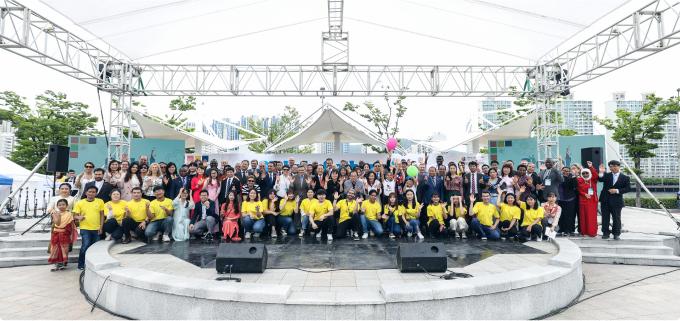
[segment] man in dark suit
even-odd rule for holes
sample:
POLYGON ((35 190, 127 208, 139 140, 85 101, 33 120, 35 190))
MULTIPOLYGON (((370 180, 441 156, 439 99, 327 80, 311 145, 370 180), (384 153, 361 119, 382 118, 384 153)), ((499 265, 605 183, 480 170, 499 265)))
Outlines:
POLYGON ((235 170, 234 175, 241 183, 246 182, 246 181, 248 174, 248 162, 249 161, 245 160, 241 162, 240 170, 235 170))
POLYGON ((182 166, 179 170, 179 177, 175 178, 171 183, 169 198, 173 200, 178 196, 181 189, 184 188, 189 190, 188 187, 190 185, 190 181, 187 176, 188 172, 188 166, 182 166))
POLYGON ((247 170, 248 174, 251 175, 258 177, 260 173, 260 169, 258 169, 258 161, 254 159, 251 162, 251 168, 247 170))
POLYGON ((417 182, 416 193, 417 200, 421 203, 423 202, 423 196, 424 178, 428 175, 426 172, 426 164, 424 163, 420 163, 418 169, 419 167, 419 171, 416 177, 417 182))
MULTIPOLYGON (((275 172, 273 163, 269 162, 267 165, 267 173, 263 169, 261 174, 258 179, 258 184, 260 188, 260 196, 261 200, 264 200, 277 181, 277 175, 275 172)), ((260 163, 261 168, 264 163, 260 163)))
MULTIPOLYGON (((470 161, 468 165, 470 172, 463 175, 463 187, 464 199, 468 206, 468 213, 472 213, 471 209, 475 205, 470 203, 470 195, 475 195, 475 202, 478 202, 482 200, 482 192, 486 185, 486 180, 483 173, 478 172, 478 164, 474 161, 470 161)), ((442 200, 442 202, 450 202, 450 200, 442 200)), ((465 216, 470 218, 470 224, 471 222, 471 216, 465 216)))
POLYGON ((220 193, 218 199, 219 204, 225 204, 230 191, 234 191, 238 202, 241 192, 241 181, 234 176, 234 168, 227 166, 225 170, 226 175, 225 179, 222 180, 220 193))
POLYGON ((300 166, 297 173, 293 175, 294 180, 291 187, 293 190, 295 196, 300 196, 300 200, 305 200, 307 191, 310 187, 307 183, 307 179, 309 178, 304 167, 300 166))
POLYGON ((209 199, 208 198, 208 190, 204 190, 200 192, 200 199, 195 204, 195 210, 188 229, 190 233, 204 233, 207 242, 212 242, 213 236, 212 232, 220 217, 215 213, 216 209, 215 202, 209 199))
POLYGON ((612 229, 611 233, 614 235, 614 239, 618 241, 621 230, 621 211, 624 205, 623 200, 623 195, 631 190, 629 177, 620 172, 621 165, 619 161, 613 160, 608 163, 611 172, 605 173, 605 167, 602 163, 599 168, 599 172, 598 181, 604 183, 599 200, 601 204, 602 220, 602 227, 603 239, 608 239, 610 234, 610 214, 613 219, 612 229))
POLYGON ((539 174, 541 184, 536 186, 539 191, 538 193, 539 201, 547 201, 547 196, 550 192, 555 193, 558 202, 560 200, 559 191, 559 183, 564 182, 564 177, 561 172, 562 156, 561 158, 561 154, 558 158, 557 168, 555 168, 553 160, 550 158, 545 159, 545 167, 547 168, 541 170, 539 174))
POLYGON ((428 176, 424 177, 422 182, 418 183, 423 185, 423 201, 422 199, 423 206, 419 220, 421 225, 425 227, 420 231, 427 230, 426 226, 429 219, 427 215, 427 208, 431 201, 432 196, 435 192, 439 194, 441 200, 444 198, 444 183, 436 174, 436 170, 434 166, 429 168, 428 176))
MULTIPOLYGON (((98 192, 96 198, 101 199, 105 204, 111 200, 110 194, 114 187, 113 185, 108 182, 104 181, 104 171, 101 167, 94 170, 94 177, 95 181, 86 184, 83 189, 85 192, 91 186, 95 186, 98 192)), ((82 200, 88 197, 83 193, 82 200)))

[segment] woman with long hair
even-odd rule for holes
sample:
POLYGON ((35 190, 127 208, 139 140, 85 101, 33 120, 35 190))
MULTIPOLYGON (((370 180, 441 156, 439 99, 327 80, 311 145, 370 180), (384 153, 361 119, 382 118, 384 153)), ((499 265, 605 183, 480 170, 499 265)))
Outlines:
POLYGON ((147 200, 152 201, 156 199, 154 191, 153 191, 155 187, 160 186, 162 187, 163 179, 159 165, 156 163, 152 163, 149 167, 148 173, 147 173, 146 177, 143 177, 143 184, 142 188, 144 192, 143 198, 147 200))
POLYGON ((583 168, 581 172, 581 177, 578 178, 579 185, 577 191, 579 195, 579 222, 580 234, 592 237, 596 237, 598 227, 597 223, 598 207, 597 185, 598 173, 592 166, 592 162, 588 161, 588 168, 583 168))
POLYGON ((452 196, 463 196, 463 178, 457 174, 457 170, 455 164, 449 164, 449 170, 446 174, 444 179, 445 195, 445 200, 450 200, 452 196))
POLYGON ((490 193, 491 198, 490 201, 491 204, 496 204, 498 200, 502 193, 506 190, 507 186, 503 180, 499 178, 498 179, 497 170, 493 168, 488 169, 489 178, 487 181, 486 188, 490 193))
POLYGON ((275 238, 277 237, 276 226, 277 219, 280 213, 279 203, 278 200, 279 200, 275 190, 271 189, 268 194, 266 199, 262 200, 262 207, 266 226, 265 229, 265 233, 271 231, 271 237, 275 238))
POLYGON ((515 194, 515 181, 514 183, 515 175, 514 170, 510 164, 504 164, 502 168, 501 169, 501 177, 500 175, 501 180, 505 183, 506 187, 506 193, 511 194, 515 194))
POLYGON ((50 255, 48 259, 48 264, 55 264, 51 270, 52 272, 65 269, 68 259, 68 255, 72 250, 73 243, 77 242, 77 232, 72 213, 66 209, 69 207, 68 202, 63 198, 56 202, 57 208, 52 214, 53 227, 48 252, 50 255))
POLYGON ((449 211, 449 230, 451 231, 451 235, 455 238, 455 233, 458 232, 461 239, 466 238, 466 232, 469 228, 466 219, 467 211, 463 205, 463 196, 456 195, 452 195, 449 199, 450 200, 449 211))
POLYGON ((129 161, 125 160, 120 163, 120 168, 119 172, 120 172, 122 177, 124 177, 129 169, 130 163, 129 161))
POLYGON ((117 185, 118 181, 123 177, 119 170, 120 168, 120 164, 117 160, 113 160, 109 162, 108 168, 105 173, 104 178, 104 180, 109 182, 109 183, 113 185, 117 185))
MULTIPOLYGON (((364 192, 365 195, 368 195, 371 190, 375 190, 378 194, 379 195, 381 195, 381 185, 380 181, 377 180, 377 175, 375 172, 371 171, 366 175, 366 177, 363 182, 364 192)), ((380 197, 378 197, 377 200, 382 205, 382 201, 380 197)))
POLYGON ((286 236, 288 234, 294 235, 296 231, 295 225, 293 223, 293 213, 299 212, 299 208, 297 205, 299 200, 299 196, 294 196, 294 192, 291 188, 286 191, 286 197, 280 200, 279 205, 280 212, 276 219, 279 227, 280 227, 282 236, 286 236))
POLYGON ((107 235, 105 240, 108 241, 112 239, 119 240, 123 238, 122 221, 127 215, 125 208, 127 207, 127 202, 121 199, 122 192, 118 188, 114 188, 110 193, 111 200, 105 204, 105 213, 107 213, 107 217, 102 229, 107 235))
POLYGON ((163 178, 163 187, 165 191, 165 196, 166 198, 170 197, 170 193, 173 180, 178 177, 177 167, 175 163, 173 162, 169 162, 166 166, 167 166, 166 171, 166 173, 163 178))
POLYGON ((542 207, 540 207, 536 196, 532 194, 528 194, 526 201, 521 203, 521 207, 524 211, 524 214, 521 226, 522 239, 529 237, 533 240, 542 241, 542 228, 541 221, 544 216, 544 211, 542 207))
POLYGON ((84 172, 79 174, 77 177, 74 185, 79 191, 77 195, 76 194, 76 199, 81 199, 81 197, 84 192, 83 190, 84 186, 90 182, 94 181, 94 176, 93 172, 95 165, 91 162, 86 162, 84 165, 84 172))
POLYGON ((239 226, 238 222, 241 217, 241 211, 239 203, 235 191, 231 190, 228 194, 224 204, 222 206, 220 212, 220 217, 223 221, 222 231, 223 233, 222 241, 225 242, 229 239, 237 242, 242 239, 238 236, 239 232, 239 226))
POLYGON ((338 179, 343 182, 348 180, 349 178, 349 172, 347 168, 348 167, 340 167, 339 172, 339 177, 338 179))
MULTIPOLYGON (((544 210, 544 217, 542 220, 542 224, 546 229, 550 229, 552 233, 560 231, 559 224, 560 218, 562 213, 562 209, 557 203, 557 195, 553 192, 549 192, 547 196, 547 202, 543 203, 542 206, 544 210)), ((544 240, 548 239, 544 234, 544 240)))
POLYGON ((389 237, 392 238, 401 234, 401 229, 400 224, 399 217, 402 211, 402 209, 398 202, 397 194, 393 192, 388 195, 387 201, 384 207, 383 215, 383 219, 386 220, 387 229, 389 233, 389 237))
MULTIPOLYGON (((191 181, 191 189, 193 193, 193 199, 196 200, 200 199, 200 193, 203 188, 204 183, 206 179, 204 167, 200 166, 196 169, 196 175, 191 181)), ((192 214, 193 216, 193 212, 192 210, 192 214)))
POLYGON ((558 204, 561 209, 561 217, 559 221, 559 225, 562 235, 575 236, 575 225, 577 197, 576 190, 578 186, 578 180, 570 171, 569 167, 566 166, 562 168, 562 174, 564 178, 564 182, 559 182, 558 190, 560 197, 558 204))
POLYGON ((219 208, 218 198, 221 188, 222 177, 219 172, 216 168, 209 168, 208 171, 206 180, 204 181, 202 189, 208 191, 208 198, 214 201, 216 208, 219 208))
POLYGON ((190 218, 191 212, 195 207, 195 203, 191 191, 181 187, 179 194, 173 201, 172 206, 174 207, 172 236, 175 241, 185 241, 190 238, 190 234, 188 230, 191 220, 190 218))
POLYGON ((253 237, 259 237, 260 233, 264 230, 265 226, 264 214, 262 212, 263 207, 261 202, 259 200, 259 194, 255 189, 251 189, 241 205, 242 205, 241 212, 243 216, 243 221, 246 240, 251 238, 251 231, 254 232, 253 237))
MULTIPOLYGON (((421 205, 417 202, 416 197, 415 191, 411 189, 406 189, 404 200, 402 204, 402 211, 401 215, 407 232, 407 236, 411 237, 415 231, 419 239, 423 239, 424 237, 421 232, 419 226, 420 224, 419 219, 421 211, 421 205)), ((409 180, 413 180, 410 177, 409 180)))
POLYGON ((136 187, 141 187, 142 178, 139 163, 133 162, 130 166, 124 177, 120 180, 119 180, 117 185, 121 192, 121 199, 128 201, 132 200, 132 189, 136 187))
MULTIPOLYGON (((498 226, 500 229, 500 233, 501 237, 517 237, 518 233, 516 225, 516 222, 521 221, 523 211, 521 208, 521 203, 518 198, 512 193, 501 192, 501 197, 497 198, 496 204, 500 211, 500 221, 498 226)), ((525 189, 524 185, 520 190, 525 189)))

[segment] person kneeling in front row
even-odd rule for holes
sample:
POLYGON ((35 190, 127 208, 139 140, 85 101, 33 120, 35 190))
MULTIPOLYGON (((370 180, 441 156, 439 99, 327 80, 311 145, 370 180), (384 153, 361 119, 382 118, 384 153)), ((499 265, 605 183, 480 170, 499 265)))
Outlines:
POLYGON ((332 233, 335 221, 333 215, 334 214, 333 207, 330 201, 326 200, 326 192, 323 188, 317 191, 317 201, 311 205, 309 213, 312 232, 317 233, 317 238, 320 238, 322 233, 326 234, 329 241, 333 240, 332 233))
POLYGON ((457 231, 462 239, 466 238, 466 230, 468 230, 468 227, 466 219, 466 210, 463 206, 462 197, 454 195, 450 197, 451 204, 449 207, 449 228, 454 238, 457 231))
MULTIPOLYGON (((473 212, 476 217, 472 219, 471 226, 473 231, 477 233, 478 238, 484 239, 495 240, 500 239, 499 229, 497 227, 499 223, 499 215, 496 206, 490 203, 490 193, 487 191, 482 191, 482 201, 475 204, 473 208, 473 212), (495 223, 492 217, 496 218, 495 223)), ((475 195, 470 195, 471 204, 474 204, 475 200, 475 195)))
MULTIPOLYGON (((500 221, 499 225, 500 231, 502 237, 517 237, 518 233, 516 224, 521 218, 522 209, 520 208, 521 204, 514 194, 510 193, 506 194, 504 191, 497 200, 497 206, 500 210, 500 221), (500 202, 502 198, 504 202, 500 202)), ((522 186, 518 195, 521 195, 525 190, 525 186, 522 186)))
POLYGON ((338 200, 339 196, 337 191, 335 194, 335 198, 333 203, 334 211, 339 211, 340 214, 339 219, 339 223, 336 229, 335 236, 336 238, 340 239, 344 238, 348 230, 353 230, 353 236, 354 240, 359 240, 358 232, 362 229, 361 220, 361 216, 359 212, 359 204, 364 200, 360 198, 356 200, 354 199, 356 192, 352 189, 346 193, 346 199, 338 200))
POLYGON ((541 221, 544 216, 544 212, 543 208, 539 206, 536 197, 532 193, 527 196, 526 202, 522 202, 521 206, 524 211, 524 217, 521 226, 522 237, 524 238, 531 236, 531 239, 534 240, 541 241, 542 233, 542 228, 541 221))
POLYGON ((376 201, 377 199, 377 191, 372 189, 369 193, 369 200, 364 200, 361 204, 361 212, 363 215, 361 216, 362 228, 363 233, 362 238, 367 238, 369 234, 368 233, 369 229, 372 234, 371 235, 381 236, 383 232, 382 224, 378 221, 380 220, 382 211, 380 203, 376 201))
POLYGON ((439 193, 435 192, 431 196, 432 203, 427 207, 427 213, 429 220, 427 223, 430 234, 434 237, 441 237, 445 232, 445 221, 448 217, 446 212, 445 203, 440 203, 440 198, 439 193))
POLYGON ((172 200, 163 196, 165 192, 162 186, 156 186, 153 190, 156 199, 150 203, 150 209, 154 216, 154 217, 148 225, 145 231, 145 234, 149 241, 153 241, 156 235, 159 234, 159 239, 169 243, 170 237, 174 222, 173 218, 174 208, 172 204, 172 200))
POLYGON ((212 232, 216 223, 218 222, 218 216, 215 212, 215 202, 209 199, 207 190, 202 190, 200 193, 200 200, 195 205, 195 211, 189 226, 189 232, 198 233, 204 233, 205 240, 208 242, 212 242, 213 238, 212 232))

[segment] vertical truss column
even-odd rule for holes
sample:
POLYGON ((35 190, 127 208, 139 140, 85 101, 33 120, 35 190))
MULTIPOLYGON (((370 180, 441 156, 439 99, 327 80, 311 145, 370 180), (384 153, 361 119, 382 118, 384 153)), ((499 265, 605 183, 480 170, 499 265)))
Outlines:
POLYGON ((347 71, 349 66, 349 46, 348 33, 342 31, 344 8, 344 0, 328 0, 328 12, 329 32, 322 32, 322 64, 324 71, 332 71, 337 66, 339 71, 347 71))
POLYGON ((536 122, 537 154, 537 159, 540 164, 550 157, 555 157, 559 154, 558 133, 558 120, 556 108, 555 99, 558 94, 557 92, 547 90, 555 77, 560 71, 556 71, 545 65, 541 65, 536 68, 535 73, 536 85, 535 89, 536 94, 536 122))
MULTIPOLYGON (((110 115, 108 139, 109 143, 107 163, 111 159, 121 160, 124 153, 130 155, 130 143, 132 136, 131 124, 132 96, 128 90, 115 90, 111 92, 110 115), (127 134, 124 132, 127 128, 127 134)), ((129 65, 122 65, 118 77, 119 82, 123 88, 130 88, 133 80, 132 67, 129 65)))

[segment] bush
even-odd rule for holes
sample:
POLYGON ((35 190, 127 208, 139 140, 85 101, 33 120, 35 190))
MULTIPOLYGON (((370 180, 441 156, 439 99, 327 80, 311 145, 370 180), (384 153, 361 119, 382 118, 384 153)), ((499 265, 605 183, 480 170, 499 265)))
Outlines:
MULTIPOLYGON (((642 181, 645 185, 678 185, 678 178, 654 178, 644 177, 643 176, 642 181)), ((636 182, 635 178, 631 177, 631 184, 635 184, 636 182)))
MULTIPOLYGON (((657 203, 650 197, 641 197, 641 207, 643 208, 656 209, 660 209, 657 203)), ((658 198, 659 201, 663 203, 666 208, 677 208, 676 202, 676 198, 658 198)), ((624 206, 635 207, 635 197, 624 197, 624 206)))

